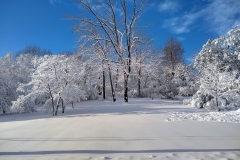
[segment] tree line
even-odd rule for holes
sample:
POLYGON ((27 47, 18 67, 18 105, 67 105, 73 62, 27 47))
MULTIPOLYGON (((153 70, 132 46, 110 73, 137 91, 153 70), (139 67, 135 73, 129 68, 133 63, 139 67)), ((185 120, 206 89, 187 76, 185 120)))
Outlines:
MULTIPOLYGON (((117 97, 127 98, 124 94, 125 80, 125 66, 115 62, 111 46, 106 42, 102 47, 98 45, 93 45, 89 48, 81 48, 78 52, 70 54, 38 54, 27 49, 23 49, 19 55, 15 56, 10 53, 0 59, 1 85, 1 94, 0 99, 2 113, 36 112, 38 107, 47 111, 51 111, 53 115, 57 115, 57 111, 61 106, 63 114, 66 105, 70 103, 74 109, 73 104, 82 100, 111 99, 114 103, 117 97)), ((129 73, 127 99, 130 97, 169 98, 173 98, 178 95, 182 95, 186 96, 193 95, 197 89, 198 85, 195 80, 195 72, 193 68, 183 63, 182 55, 176 51, 170 49, 172 44, 166 44, 161 53, 155 53, 152 47, 142 45, 134 49, 131 60, 131 72, 129 73)), ((175 39, 176 45, 181 45, 180 41, 172 37, 169 39, 175 39)), ((37 47, 31 46, 34 51, 37 47)))
POLYGON ((101 1, 93 0, 75 0, 76 4, 80 10, 85 13, 78 16, 70 16, 68 19, 78 21, 74 28, 75 33, 79 35, 79 46, 75 53, 68 52, 55 55, 51 54, 51 51, 41 49, 35 46, 28 47, 18 52, 15 59, 12 54, 8 54, 0 59, 0 70, 1 74, 0 81, 1 92, 0 101, 0 110, 4 113, 32 112, 37 111, 39 107, 47 111, 51 111, 53 115, 57 115, 59 107, 63 114, 66 105, 70 103, 74 109, 74 103, 84 100, 111 99, 114 103, 118 97, 123 99, 127 103, 130 97, 137 97, 162 98, 175 99, 176 96, 190 96, 194 95, 192 99, 184 101, 185 104, 189 104, 201 108, 213 108, 218 109, 222 106, 232 105, 233 100, 236 107, 239 103, 236 100, 239 94, 239 28, 234 28, 228 33, 228 37, 222 37, 218 39, 209 41, 204 45, 202 49, 195 59, 194 66, 185 64, 183 58, 184 49, 179 40, 174 37, 169 37, 163 49, 157 50, 152 44, 151 40, 144 35, 144 28, 139 23, 145 7, 148 1, 142 0, 119 0, 115 1, 111 0, 105 0, 101 1), (236 95, 234 100, 226 99, 227 95, 233 98, 232 94, 236 95))

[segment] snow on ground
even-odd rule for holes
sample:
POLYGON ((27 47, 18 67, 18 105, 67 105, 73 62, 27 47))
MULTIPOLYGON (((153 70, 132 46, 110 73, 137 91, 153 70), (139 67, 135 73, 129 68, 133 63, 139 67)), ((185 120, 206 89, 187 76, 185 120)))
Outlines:
POLYGON ((238 111, 231 111, 225 112, 227 111, 221 112, 210 112, 207 111, 203 112, 195 112, 191 113, 185 112, 181 112, 171 113, 167 115, 166 121, 177 121, 190 120, 203 121, 220 122, 221 122, 240 123, 240 112, 238 111))
POLYGON ((193 121, 192 120, 182 121, 166 121, 171 115, 187 113, 188 114, 206 114, 206 111, 193 108, 189 106, 182 105, 182 101, 159 100, 141 99, 130 99, 127 105, 120 99, 116 103, 105 101, 97 101, 83 102, 76 104, 75 109, 67 108, 65 115, 60 113, 57 117, 52 117, 50 113, 37 113, 0 116, 0 159, 73 159, 84 159, 88 160, 101 159, 111 159, 120 160, 137 159, 141 160, 150 159, 161 159, 165 160, 176 159, 180 160, 205 159, 220 159, 224 160, 235 159, 240 159, 240 123, 207 122, 193 121))

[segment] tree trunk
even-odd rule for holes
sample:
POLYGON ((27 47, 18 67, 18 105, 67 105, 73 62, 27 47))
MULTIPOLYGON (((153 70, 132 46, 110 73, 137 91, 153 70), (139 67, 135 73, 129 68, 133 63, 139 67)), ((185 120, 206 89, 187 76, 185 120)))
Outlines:
POLYGON ((118 76, 118 69, 117 67, 116 79, 115 88, 115 92, 117 90, 117 86, 118 76))
POLYGON ((218 91, 216 87, 216 97, 215 97, 217 108, 217 110, 219 105, 218 102, 218 91))
POLYGON ((52 104, 52 113, 54 117, 54 102, 53 98, 51 98, 52 104))
POLYGON ((65 109, 64 102, 63 104, 63 99, 61 97, 62 107, 62 113, 64 113, 65 109))
POLYGON ((74 108, 73 101, 71 103, 72 105, 73 110, 74 108))
POLYGON ((140 63, 138 74, 138 98, 142 97, 141 96, 141 60, 140 63))
POLYGON ((107 99, 106 98, 105 93, 105 84, 106 86, 105 81, 105 72, 104 71, 102 72, 103 84, 102 88, 103 94, 103 100, 107 99))
POLYGON ((128 78, 131 71, 131 58, 130 49, 128 45, 128 56, 127 65, 125 69, 127 70, 125 71, 124 72, 124 99, 125 103, 128 103, 128 78))
POLYGON ((148 76, 146 76, 146 79, 144 84, 144 88, 148 88, 147 87, 148 76))
POLYGON ((124 72, 124 99, 125 103, 128 103, 128 76, 126 72, 124 72))
MULTIPOLYGON (((218 82, 220 81, 217 80, 217 82, 215 82, 215 90, 216 96, 215 101, 216 99, 217 110, 219 105, 218 102, 218 82)), ((217 75, 217 79, 220 79, 219 78, 217 75)))
POLYGON ((57 114, 59 106, 61 99, 61 97, 59 97, 56 107, 55 114, 56 117, 57 115, 57 114))
POLYGON ((112 79, 111 74, 110 64, 108 62, 109 75, 111 88, 113 101, 114 103, 116 100, 115 95, 113 87, 112 79))
POLYGON ((48 88, 51 99, 52 105, 52 114, 54 117, 54 101, 53 96, 50 89, 50 85, 48 83, 48 88))
POLYGON ((141 82, 139 77, 138 79, 138 98, 142 97, 141 96, 141 82))
POLYGON ((59 108, 59 104, 57 104, 55 112, 55 116, 57 116, 58 108, 59 108))
MULTIPOLYGON (((101 87, 97 82, 98 95, 102 95, 101 87)), ((99 75, 99 83, 101 79, 101 78, 99 75)))

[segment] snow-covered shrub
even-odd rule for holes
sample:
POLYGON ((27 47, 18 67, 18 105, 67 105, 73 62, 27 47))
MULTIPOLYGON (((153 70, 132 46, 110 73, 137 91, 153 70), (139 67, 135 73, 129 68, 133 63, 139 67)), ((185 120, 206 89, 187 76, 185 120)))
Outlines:
POLYGON ((16 113, 31 112, 35 112, 36 110, 35 104, 32 98, 30 97, 32 96, 25 96, 21 95, 16 101, 13 101, 10 111, 10 113, 16 113))

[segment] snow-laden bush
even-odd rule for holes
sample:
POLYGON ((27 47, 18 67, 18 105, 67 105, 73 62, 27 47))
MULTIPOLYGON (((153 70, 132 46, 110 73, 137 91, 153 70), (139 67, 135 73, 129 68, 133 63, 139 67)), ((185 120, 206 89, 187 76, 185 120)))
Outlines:
POLYGON ((13 101, 10 111, 10 113, 17 113, 30 112, 34 112, 38 110, 36 110, 37 108, 35 106, 35 104, 32 98, 30 97, 32 96, 25 96, 21 95, 16 101, 13 101))
POLYGON ((205 44, 200 52, 197 56, 195 60, 194 66, 198 69, 201 75, 200 83, 201 83, 199 91, 195 94, 189 102, 185 101, 184 104, 190 104, 195 107, 200 108, 205 108, 211 110, 226 110, 235 109, 240 107, 240 103, 239 99, 240 95, 240 28, 236 27, 228 32, 228 37, 221 37, 214 40, 210 40, 205 44))

